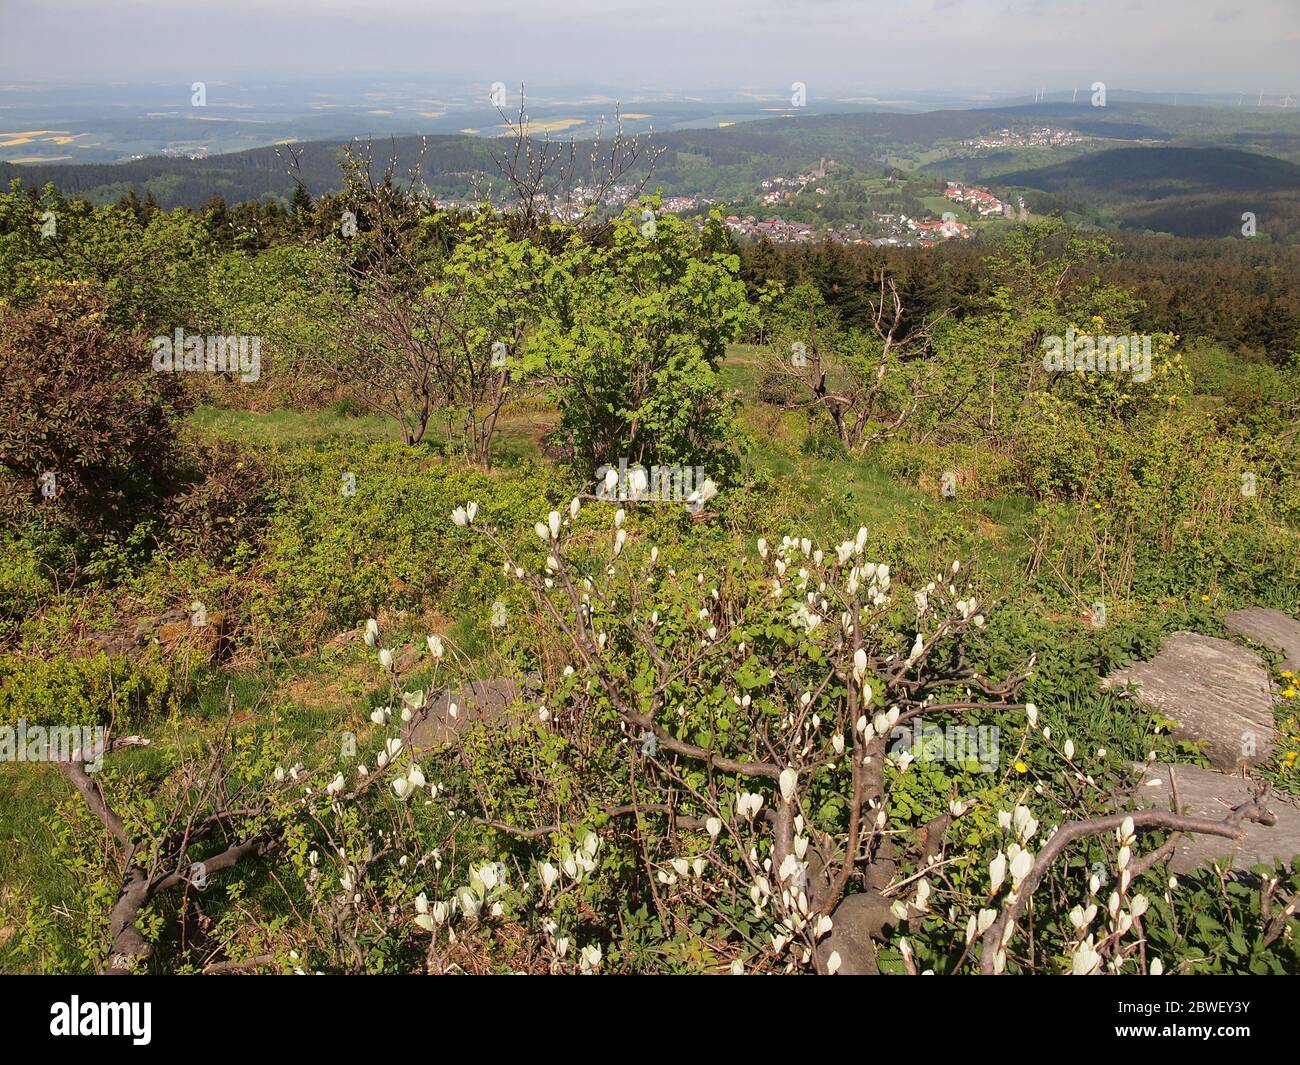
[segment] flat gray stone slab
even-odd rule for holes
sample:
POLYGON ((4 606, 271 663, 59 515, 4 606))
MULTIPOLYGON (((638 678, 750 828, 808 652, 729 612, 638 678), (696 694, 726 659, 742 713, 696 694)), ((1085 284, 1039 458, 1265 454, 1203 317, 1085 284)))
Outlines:
POLYGON ((1300 672, 1300 622, 1279 610, 1257 607, 1232 612, 1225 617, 1225 626, 1231 631, 1245 637, 1253 642, 1283 653, 1282 668, 1295 672, 1300 672))
POLYGON ((1212 764, 1225 773, 1251 766, 1267 758, 1275 742, 1274 696, 1268 672, 1259 656, 1229 641, 1186 632, 1172 633, 1154 659, 1114 672, 1102 682, 1105 688, 1118 688, 1130 684, 1137 689, 1137 699, 1179 723, 1174 735, 1200 743, 1212 764))
MULTIPOLYGON (((1245 836, 1240 841, 1218 836, 1183 834, 1169 863, 1173 871, 1183 873, 1217 862, 1222 867, 1226 864, 1238 869, 1248 869, 1257 864, 1271 864, 1275 861, 1289 862, 1300 850, 1300 810, 1289 796, 1273 792, 1268 796, 1267 805, 1277 821, 1271 826, 1244 821, 1245 836)), ((1170 772, 1175 773, 1183 812, 1187 815, 1222 820, 1236 806, 1254 797, 1254 782, 1240 776, 1224 774, 1194 766, 1156 764, 1149 769, 1134 798, 1138 806, 1163 810, 1171 810, 1170 772)))
POLYGON ((509 710, 515 703, 533 696, 533 678, 526 677, 517 679, 504 678, 470 681, 454 694, 445 690, 435 695, 428 706, 415 715, 404 731, 404 738, 416 750, 430 749, 452 742, 456 736, 472 725, 480 722, 497 723, 509 718, 509 710), (450 703, 455 703, 457 710, 455 717, 450 714, 450 703))

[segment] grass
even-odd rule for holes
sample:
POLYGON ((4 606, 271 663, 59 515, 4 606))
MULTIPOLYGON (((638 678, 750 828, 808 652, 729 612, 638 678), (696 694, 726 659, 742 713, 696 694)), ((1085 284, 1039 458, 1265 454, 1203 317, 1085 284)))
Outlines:
POLYGON ((396 441, 401 439, 396 422, 380 415, 349 415, 330 410, 308 411, 286 410, 259 412, 204 406, 192 413, 190 424, 195 436, 212 441, 225 440, 237 441, 253 447, 281 451, 301 447, 309 447, 336 440, 352 440, 364 442, 396 441))

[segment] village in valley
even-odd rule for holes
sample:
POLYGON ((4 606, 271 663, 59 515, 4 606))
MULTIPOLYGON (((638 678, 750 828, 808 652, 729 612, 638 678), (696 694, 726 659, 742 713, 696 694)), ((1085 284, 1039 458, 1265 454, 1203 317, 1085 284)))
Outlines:
POLYGON ((995 133, 982 134, 959 142, 962 147, 973 149, 977 152, 1002 150, 1025 147, 1060 147, 1085 144, 1088 138, 1072 130, 1044 126, 1025 131, 1017 131, 1005 128, 995 133))
MULTIPOLYGON (((955 208, 936 214, 909 209, 875 210, 865 195, 857 201, 854 220, 836 220, 821 224, 776 216, 760 217, 761 211, 726 213, 724 221, 730 231, 740 239, 766 239, 776 243, 810 243, 817 240, 878 246, 931 247, 940 241, 970 238, 974 233, 973 223, 979 220, 1026 218, 1027 210, 1023 199, 1017 196, 1015 204, 1004 201, 986 188, 948 180, 942 194, 955 208), (957 217, 958 208, 970 219, 965 222, 957 217)), ((762 180, 757 198, 759 208, 778 210, 810 205, 817 211, 837 193, 841 198, 857 191, 851 184, 836 191, 830 179, 834 162, 823 158, 817 167, 791 177, 773 177, 762 180)), ((691 197, 673 197, 674 209, 665 201, 665 209, 699 210, 705 206, 691 197)), ((899 199, 903 193, 903 179, 891 173, 881 180, 900 194, 884 199, 899 199)))
MULTIPOLYGON (((729 200, 694 193, 662 193, 658 212, 688 218, 700 227, 713 209, 721 210, 726 227, 738 240, 780 243, 813 243, 819 241, 886 247, 928 248, 947 240, 972 238, 979 223, 1002 219, 1024 219, 1029 215, 1023 198, 1005 201, 986 187, 948 179, 941 189, 935 179, 918 179, 893 169, 874 175, 822 158, 817 165, 795 175, 762 177, 753 195, 729 200)), ((537 195, 537 207, 560 220, 573 221, 590 211, 598 199, 600 210, 619 211, 638 195, 638 185, 619 183, 600 189, 578 185, 563 194, 537 195)), ((477 212, 478 201, 466 198, 434 199, 431 203, 444 209, 477 212)))

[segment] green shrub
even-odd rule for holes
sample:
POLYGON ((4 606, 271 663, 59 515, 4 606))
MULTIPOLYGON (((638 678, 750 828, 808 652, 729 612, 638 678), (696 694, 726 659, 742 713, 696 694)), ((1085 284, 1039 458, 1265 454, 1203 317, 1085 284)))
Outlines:
POLYGON ((230 561, 240 546, 256 544, 270 509, 272 488, 269 471, 253 456, 228 445, 199 447, 195 452, 198 481, 174 499, 167 513, 167 522, 173 541, 181 547, 215 564, 230 561))
POLYGON ((172 374, 152 373, 149 345, 141 338, 114 330, 109 317, 110 302, 104 292, 87 282, 57 283, 45 287, 31 306, 19 309, 0 304, 0 361, 7 367, 0 379, 0 522, 38 513, 54 522, 84 531, 126 529, 156 505, 172 485, 175 421, 184 399, 172 374))
POLYGON ((435 607, 444 613, 487 612, 503 584, 498 559, 480 541, 468 545, 451 537, 450 512, 471 499, 483 499, 484 512, 505 528, 527 528, 563 494, 559 475, 541 468, 502 478, 454 465, 395 443, 295 454, 282 472, 291 495, 275 511, 266 532, 261 587, 253 607, 257 621, 294 648, 354 627, 383 608, 406 610, 435 607), (344 495, 344 473, 355 476, 355 495, 344 495))
POLYGON ((15 633, 23 620, 38 609, 47 599, 53 588, 49 575, 42 565, 39 553, 29 540, 7 536, 0 544, 0 642, 7 642, 15 633))
POLYGON ((101 655, 85 658, 59 656, 48 659, 8 654, 0 656, 0 724, 16 724, 19 719, 42 724, 97 725, 113 724, 119 731, 163 714, 170 709, 172 688, 167 666, 156 662, 133 663, 126 659, 101 655))

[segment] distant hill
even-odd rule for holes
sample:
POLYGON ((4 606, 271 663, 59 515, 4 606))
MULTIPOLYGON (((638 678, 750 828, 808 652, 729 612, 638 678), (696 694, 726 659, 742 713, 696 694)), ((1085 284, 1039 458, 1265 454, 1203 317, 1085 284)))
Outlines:
MULTIPOLYGON (((654 144, 666 149, 656 168, 656 182, 669 192, 733 195, 752 192, 754 178, 804 167, 823 156, 861 167, 884 166, 888 156, 902 147, 926 148, 938 142, 966 138, 1030 120, 1051 119, 1054 124, 1073 128, 1087 126, 1090 135, 1131 138, 1137 128, 1119 111, 1099 117, 1096 109, 1058 104, 995 110, 941 110, 910 114, 873 112, 786 117, 743 122, 726 128, 681 130, 653 135, 654 144)), ((150 190, 160 205, 200 207, 215 192, 231 203, 268 196, 289 197, 294 185, 276 148, 264 147, 199 159, 153 156, 114 164, 0 164, 0 179, 7 183, 15 177, 37 186, 53 181, 65 194, 83 196, 95 202, 112 202, 133 188, 141 195, 150 190)), ((429 135, 425 174, 431 188, 448 196, 466 193, 470 173, 493 173, 491 152, 500 142, 478 136, 429 135)), ((300 144, 303 180, 314 196, 339 186, 337 159, 343 140, 322 140, 300 144)), ((404 169, 418 156, 420 137, 376 138, 376 151, 396 149, 404 169)), ((1143 134, 1165 136, 1159 129, 1141 123, 1143 134)))
MULTIPOLYGON (((1104 225, 1149 229, 1183 236, 1212 237, 1239 235, 1243 211, 1255 212, 1260 234, 1280 241, 1300 238, 1300 166, 1258 151, 1263 145, 1293 156, 1300 124, 1291 117, 1245 116, 1232 128, 1233 112, 1147 104, 1105 108, 1053 103, 991 110, 945 110, 907 114, 874 112, 771 118, 720 128, 685 129, 654 135, 653 143, 662 150, 652 183, 667 193, 700 194, 729 201, 751 196, 762 178, 796 173, 824 157, 868 171, 917 165, 933 178, 956 178, 1025 189, 1031 208, 1041 213, 1061 209, 1104 225), (1034 157, 1004 151, 975 156, 957 146, 964 138, 1038 123, 1123 142, 1123 146, 1095 151, 1096 141, 1070 147, 1070 159, 1034 168, 1034 157)), ((111 203, 134 189, 141 197, 148 191, 160 205, 199 208, 215 193, 230 203, 273 197, 288 201, 295 183, 288 169, 289 149, 264 147, 194 160, 155 156, 116 164, 0 164, 0 181, 20 180, 39 186, 51 181, 66 194, 111 203)), ((492 154, 508 147, 500 139, 444 134, 429 136, 422 175, 433 196, 466 199, 497 174, 492 154)), ((314 196, 340 187, 339 156, 345 141, 297 143, 301 178, 314 196)), ((375 140, 376 159, 397 153, 399 176, 408 172, 421 151, 420 136, 375 140)))
POLYGON ((1293 240, 1300 236, 1300 166, 1270 156, 1224 148, 1166 147, 1129 147, 1108 149, 1054 165, 1002 174, 997 180, 1003 185, 1045 192, 1124 226, 1193 237, 1240 236, 1243 212, 1254 213, 1259 234, 1278 240, 1293 240))

